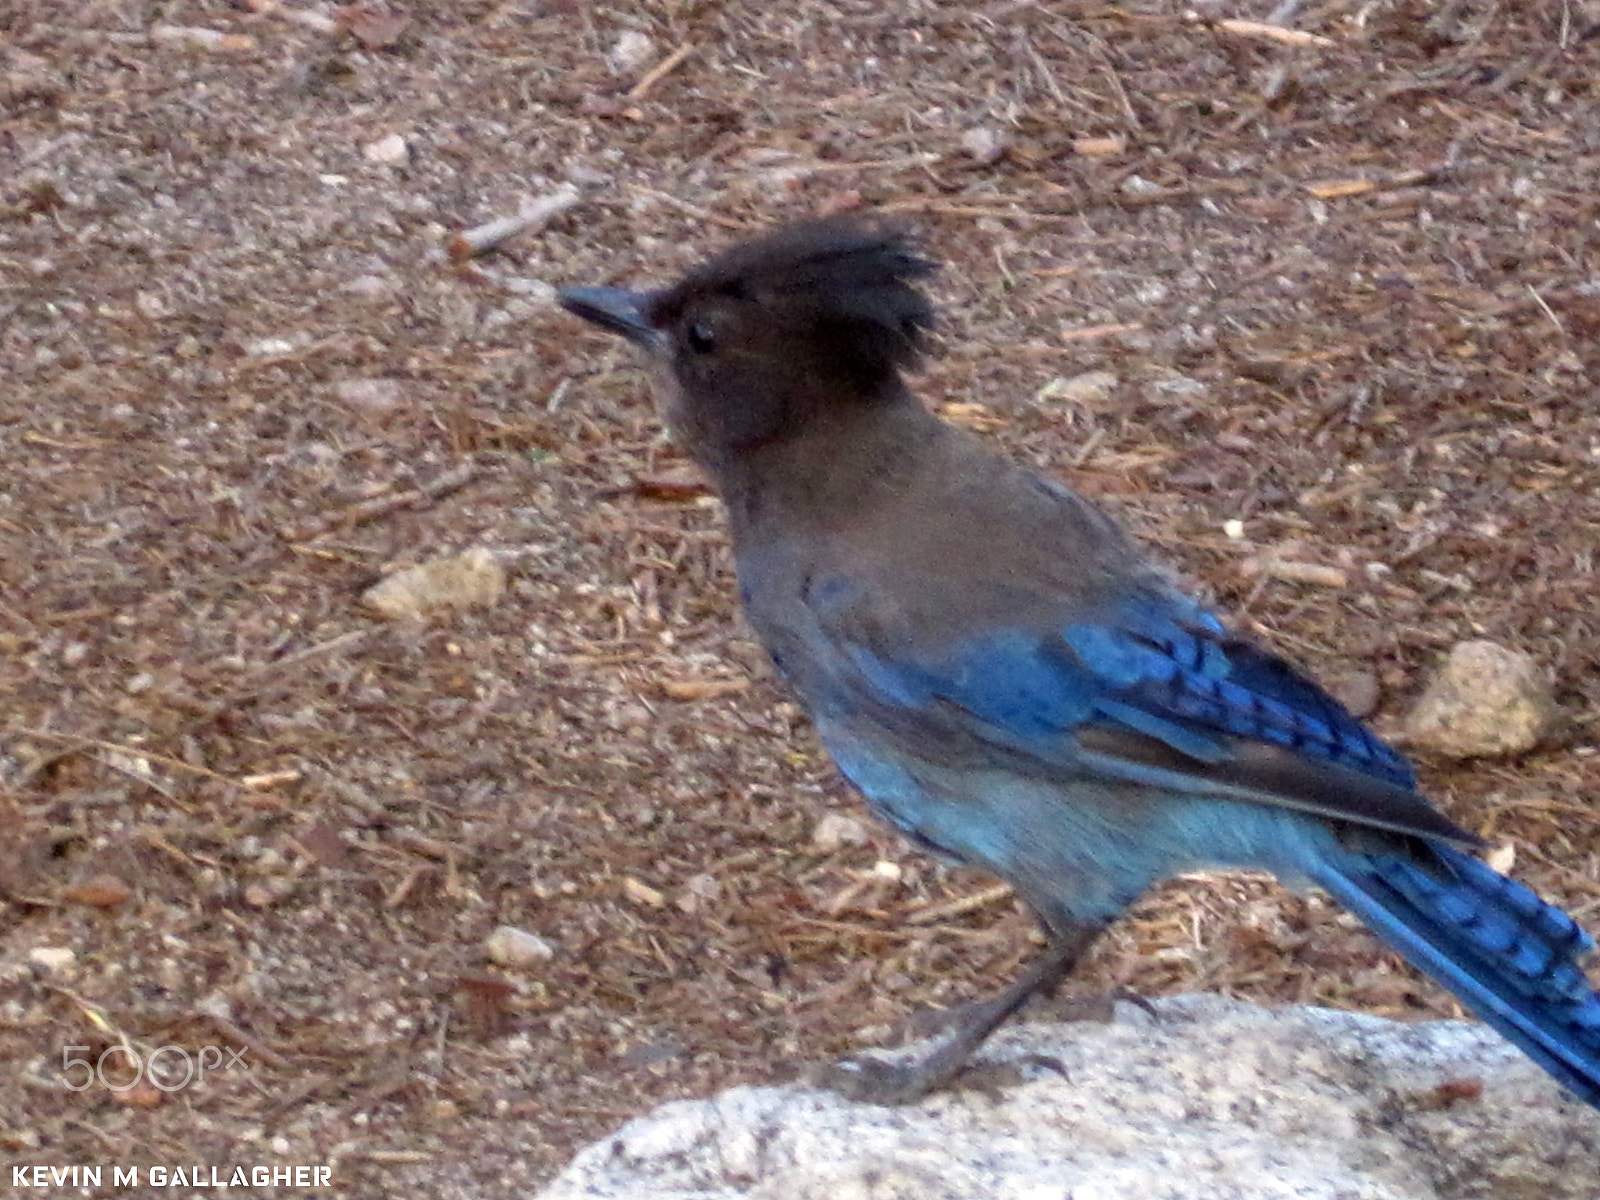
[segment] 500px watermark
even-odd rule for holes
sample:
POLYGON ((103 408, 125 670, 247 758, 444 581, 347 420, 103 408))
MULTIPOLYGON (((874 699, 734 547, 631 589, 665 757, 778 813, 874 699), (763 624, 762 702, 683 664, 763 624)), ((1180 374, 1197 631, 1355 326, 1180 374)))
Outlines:
POLYGON ((142 1054, 126 1043, 117 1043, 107 1048, 96 1057, 74 1057, 80 1053, 87 1055, 93 1050, 90 1046, 63 1046, 62 1074, 66 1089, 77 1092, 84 1091, 98 1081, 102 1087, 114 1092, 124 1092, 136 1087, 143 1081, 161 1091, 174 1092, 204 1080, 205 1074, 250 1069, 245 1048, 205 1045, 192 1052, 188 1048, 168 1044, 142 1054))

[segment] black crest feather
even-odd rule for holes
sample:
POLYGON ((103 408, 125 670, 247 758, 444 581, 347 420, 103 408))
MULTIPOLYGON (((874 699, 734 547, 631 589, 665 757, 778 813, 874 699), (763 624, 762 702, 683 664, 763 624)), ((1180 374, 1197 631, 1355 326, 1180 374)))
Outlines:
POLYGON ((895 223, 838 217, 802 221, 733 247, 689 272, 676 286, 660 296, 657 312, 666 315, 700 297, 722 295, 754 302, 794 336, 817 344, 855 371, 880 375, 914 364, 934 321, 934 307, 914 283, 935 273, 937 264, 922 254, 910 229, 895 223))

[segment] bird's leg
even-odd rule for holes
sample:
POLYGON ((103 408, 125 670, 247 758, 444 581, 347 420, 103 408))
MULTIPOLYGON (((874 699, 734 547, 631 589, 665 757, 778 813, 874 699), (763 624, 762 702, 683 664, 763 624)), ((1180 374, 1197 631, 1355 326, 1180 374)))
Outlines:
POLYGON ((1070 972, 1104 927, 1098 924, 1081 924, 1049 931, 1050 941, 1042 955, 1011 985, 992 998, 968 1006, 950 1030, 945 1041, 919 1061, 904 1065, 873 1058, 854 1059, 825 1068, 821 1084, 851 1099, 866 1103, 900 1104, 913 1102, 946 1084, 963 1070, 969 1057, 993 1031, 1037 993, 1052 991, 1070 972))

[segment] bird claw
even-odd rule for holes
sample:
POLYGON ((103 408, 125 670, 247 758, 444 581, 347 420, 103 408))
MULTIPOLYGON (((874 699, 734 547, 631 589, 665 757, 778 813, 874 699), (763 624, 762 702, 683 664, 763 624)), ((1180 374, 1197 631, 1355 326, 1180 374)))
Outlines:
POLYGON ((1135 1006, 1154 1022, 1162 1020, 1160 1012, 1149 999, 1125 987, 1117 987, 1096 994, 1055 999, 1040 1007, 1039 1014, 1041 1019, 1067 1023, 1080 1021, 1110 1023, 1116 1019, 1116 1005, 1120 1002, 1135 1006))
POLYGON ((927 1069, 926 1061, 905 1065, 876 1058, 862 1057, 824 1065, 812 1071, 810 1082, 856 1103, 891 1106, 915 1103, 937 1088, 945 1080, 927 1069))
MULTIPOLYGON (((980 1076, 984 1070, 970 1063, 971 1053, 993 1025, 995 1013, 1015 1007, 1005 1002, 987 1001, 970 1006, 961 1019, 947 1023, 951 1033, 947 1041, 919 1059, 904 1063, 873 1057, 859 1057, 817 1067, 808 1073, 807 1082, 858 1103, 893 1106, 915 1103, 970 1072, 980 1076)), ((1111 1020, 1117 1000, 1133 1003, 1157 1021, 1161 1015, 1147 999, 1127 989, 1118 988, 1106 993, 1066 1002, 1057 1017, 1068 1020, 1111 1020)), ((1057 1061, 1043 1057, 1032 1061, 1058 1071, 1062 1069, 1057 1061)))

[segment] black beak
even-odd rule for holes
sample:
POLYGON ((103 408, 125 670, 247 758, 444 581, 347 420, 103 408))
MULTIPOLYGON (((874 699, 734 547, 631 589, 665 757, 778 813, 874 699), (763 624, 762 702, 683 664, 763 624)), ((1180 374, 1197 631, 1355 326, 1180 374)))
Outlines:
POLYGON ((645 349, 653 349, 661 336, 645 315, 652 293, 607 287, 562 288, 557 299, 566 310, 611 332, 619 334, 645 349))

